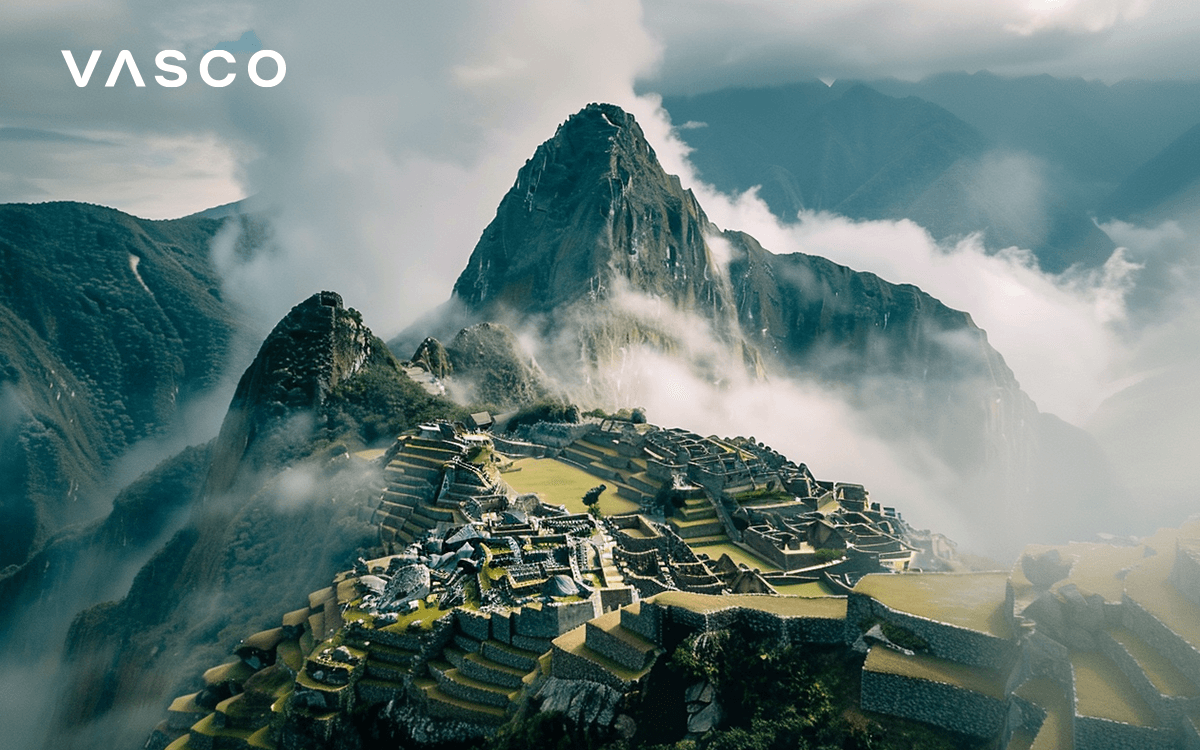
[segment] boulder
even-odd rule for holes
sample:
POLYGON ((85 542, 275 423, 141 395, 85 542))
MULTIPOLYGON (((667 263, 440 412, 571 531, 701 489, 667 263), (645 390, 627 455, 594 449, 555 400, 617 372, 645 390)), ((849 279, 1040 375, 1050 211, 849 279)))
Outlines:
POLYGON ((703 734, 717 727, 723 718, 723 712, 718 702, 712 702, 699 711, 688 717, 687 728, 689 734, 703 734))
POLYGON ((1035 556, 1023 555, 1021 559, 1022 571, 1027 579, 1037 588, 1046 589, 1069 574, 1071 563, 1062 559, 1058 549, 1052 549, 1035 556))
POLYGON ((540 709, 544 712, 560 712, 571 722, 581 729, 598 728, 607 728, 613 725, 616 718, 615 709, 621 698, 621 693, 610 687, 594 682, 579 680, 567 680, 551 676, 542 686, 536 697, 542 701, 540 709))

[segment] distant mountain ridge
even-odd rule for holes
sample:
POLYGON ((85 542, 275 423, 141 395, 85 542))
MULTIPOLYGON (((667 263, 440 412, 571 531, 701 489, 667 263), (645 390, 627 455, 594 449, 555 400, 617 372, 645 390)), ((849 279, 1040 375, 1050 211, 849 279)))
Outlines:
POLYGON ((148 222, 108 208, 75 203, 0 205, 0 379, 5 407, 0 414, 0 566, 19 564, 54 532, 99 510, 79 501, 103 489, 107 468, 126 448, 164 428, 189 399, 214 387, 229 357, 232 340, 240 325, 236 312, 222 299, 219 280, 208 258, 208 246, 221 222, 195 218, 148 222))
MULTIPOLYGON (((1106 186, 1084 186, 1099 179, 1116 180, 1120 177, 1094 175, 1093 165, 1075 153, 1078 143, 1030 125, 1014 135, 997 129, 994 121, 1007 122, 1033 110, 1013 106, 998 114, 979 104, 954 108, 956 88, 923 96, 929 87, 892 81, 870 82, 836 81, 831 87, 815 81, 761 89, 735 89, 685 97, 665 97, 663 103, 684 140, 694 149, 689 156, 703 178, 725 192, 740 192, 761 184, 760 194, 776 216, 792 222, 800 210, 829 211, 858 219, 913 219, 941 240, 979 232, 990 249, 1015 245, 1032 249, 1044 269, 1056 273, 1075 263, 1098 267, 1116 247, 1089 217, 1106 186), (1052 134, 1066 156, 1067 174, 1048 151, 1052 134)), ((1061 102, 1047 110, 1047 118, 1071 118, 1061 102)), ((965 87, 972 96, 981 84, 971 77, 965 87)))

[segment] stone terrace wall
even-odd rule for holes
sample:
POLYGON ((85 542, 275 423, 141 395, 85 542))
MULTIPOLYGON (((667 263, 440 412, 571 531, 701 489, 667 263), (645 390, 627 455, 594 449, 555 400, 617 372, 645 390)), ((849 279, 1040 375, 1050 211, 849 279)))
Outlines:
POLYGON ((1015 642, 942 622, 896 611, 868 596, 852 592, 849 596, 846 623, 846 640, 851 643, 855 641, 866 625, 876 620, 884 621, 908 631, 924 640, 929 646, 929 651, 932 655, 961 664, 1003 670, 1012 665, 1017 649, 1015 642))
POLYGON ((1074 742, 1075 750, 1174 750, 1178 747, 1175 733, 1162 728, 1140 727, 1098 718, 1075 716, 1074 721, 1074 742))
POLYGON ((1176 668, 1195 684, 1200 685, 1200 653, 1183 639, 1126 594, 1123 594, 1124 623, 1127 628, 1161 654, 1169 659, 1176 668))
MULTIPOLYGON (((773 636, 784 642, 793 644, 808 643, 835 644, 843 642, 845 628, 842 618, 789 616, 738 606, 733 606, 712 612, 697 612, 682 606, 665 606, 652 602, 644 602, 642 606, 644 617, 648 608, 656 608, 660 611, 657 620, 677 624, 698 632, 709 632, 731 627, 745 627, 755 632, 773 636)), ((656 638, 657 645, 662 645, 661 640, 656 638)))
POLYGON ((981 738, 995 737, 1001 732, 1009 712, 1008 702, 944 683, 864 670, 862 674, 861 703, 863 709, 911 719, 981 738))

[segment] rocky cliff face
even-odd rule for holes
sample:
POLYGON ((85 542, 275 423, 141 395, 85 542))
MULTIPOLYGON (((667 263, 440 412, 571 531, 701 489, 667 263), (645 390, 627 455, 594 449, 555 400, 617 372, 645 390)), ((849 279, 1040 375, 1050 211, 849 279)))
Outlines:
POLYGON ((521 170, 454 287, 454 298, 477 319, 500 318, 535 329, 550 343, 538 356, 551 373, 567 383, 580 381, 580 362, 595 369, 581 378, 592 382, 633 346, 646 345, 682 359, 691 356, 680 332, 696 319, 707 325, 727 356, 716 363, 717 368, 740 362, 759 375, 774 371, 837 384, 864 401, 886 393, 903 407, 886 417, 901 432, 915 425, 944 442, 956 465, 976 470, 991 457, 1012 451, 1000 445, 997 409, 1018 421, 1034 408, 1003 361, 967 313, 952 310, 912 285, 896 285, 811 255, 774 256, 747 234, 713 226, 693 196, 663 170, 633 117, 612 105, 590 105, 561 126, 521 170), (965 424, 973 439, 949 438, 965 424))
POLYGON ((296 305, 268 335, 255 359, 240 380, 214 448, 214 457, 204 492, 213 495, 226 491, 233 483, 238 470, 251 468, 264 458, 273 458, 293 444, 305 445, 312 434, 312 424, 298 424, 293 420, 310 421, 321 413, 334 389, 361 370, 374 356, 385 367, 391 355, 363 324, 357 312, 344 308, 342 298, 334 292, 321 292, 296 305))
POLYGON ((723 330, 732 319, 733 299, 725 277, 717 271, 705 234, 713 229, 691 192, 683 190, 677 178, 664 173, 634 118, 614 105, 592 104, 564 123, 522 168, 455 285, 453 295, 472 310, 495 319, 508 311, 522 316, 559 314, 564 307, 578 302, 606 300, 627 289, 667 300, 680 310, 695 311, 715 322, 723 330))

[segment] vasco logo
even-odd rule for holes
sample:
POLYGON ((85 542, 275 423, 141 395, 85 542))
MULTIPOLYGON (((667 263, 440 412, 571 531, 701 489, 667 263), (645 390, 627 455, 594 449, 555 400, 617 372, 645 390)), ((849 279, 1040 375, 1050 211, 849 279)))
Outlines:
MULTIPOLYGON (((272 50, 261 50, 252 55, 247 64, 247 73, 252 82, 261 87, 272 87, 278 85, 286 75, 286 66, 283 56, 272 50), (263 79, 258 73, 258 63, 265 57, 271 58, 277 64, 276 74, 270 79, 263 79)), ((174 76, 155 75, 155 80, 160 86, 172 88, 182 86, 187 80, 187 70, 168 61, 185 62, 185 54, 175 50, 163 50, 155 58, 155 65, 163 72, 174 76)), ((228 72, 220 78, 215 78, 210 71, 210 65, 215 58, 221 58, 227 65, 236 63, 235 56, 226 50, 217 49, 207 52, 201 59, 199 69, 201 79, 210 87, 224 87, 230 85, 238 75, 234 72, 228 72)), ((127 68, 136 87, 145 87, 145 83, 130 50, 120 50, 104 86, 114 87, 123 69, 127 68)), ((93 50, 82 74, 71 50, 61 50, 75 84, 79 87, 86 87, 102 54, 102 50, 93 50)))

